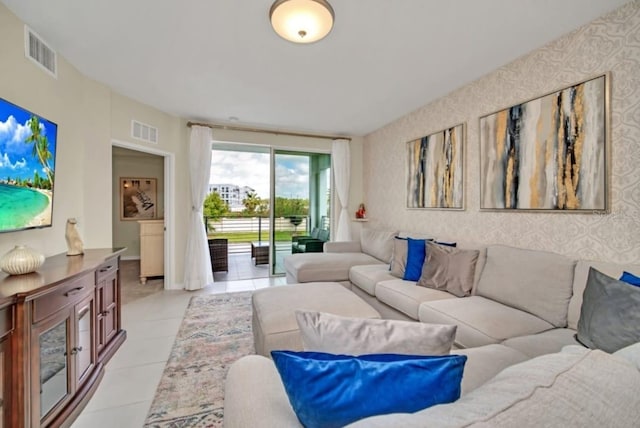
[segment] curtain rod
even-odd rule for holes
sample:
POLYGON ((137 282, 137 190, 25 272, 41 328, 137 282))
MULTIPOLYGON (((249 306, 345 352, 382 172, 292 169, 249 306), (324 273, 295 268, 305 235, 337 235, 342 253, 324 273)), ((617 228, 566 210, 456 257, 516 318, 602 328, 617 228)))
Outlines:
POLYGON ((214 129, 219 129, 235 131, 239 131, 271 134, 301 137, 306 137, 324 139, 343 139, 351 141, 350 137, 331 135, 322 135, 303 133, 284 131, 278 131, 265 129, 244 127, 212 124, 193 122, 189 121, 187 124, 188 127, 197 126, 202 126, 214 129))

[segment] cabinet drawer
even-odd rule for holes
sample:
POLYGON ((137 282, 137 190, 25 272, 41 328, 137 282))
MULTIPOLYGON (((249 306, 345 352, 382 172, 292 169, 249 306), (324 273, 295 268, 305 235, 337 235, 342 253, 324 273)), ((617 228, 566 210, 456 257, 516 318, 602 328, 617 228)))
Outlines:
POLYGON ((113 259, 106 262, 99 267, 96 271, 95 276, 96 276, 95 280, 96 284, 98 284, 108 277, 114 272, 118 271, 118 266, 117 259, 113 259))
POLYGON ((140 227, 140 236, 155 235, 164 235, 164 220, 151 220, 149 221, 139 221, 140 227))
POLYGON ((13 312, 15 306, 11 305, 0 310, 0 339, 12 331, 14 327, 14 321, 13 312))
POLYGON ((56 289, 45 295, 40 297, 33 301, 33 323, 37 322, 58 311, 70 304, 75 304, 83 298, 89 293, 93 292, 95 286, 93 273, 89 273, 59 286, 56 289))

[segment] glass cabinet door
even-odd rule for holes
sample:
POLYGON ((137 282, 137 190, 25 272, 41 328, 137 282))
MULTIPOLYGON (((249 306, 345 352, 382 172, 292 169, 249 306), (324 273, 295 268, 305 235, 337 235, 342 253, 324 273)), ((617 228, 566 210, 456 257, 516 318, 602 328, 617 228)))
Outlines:
POLYGON ((76 368, 76 382, 78 385, 83 381, 86 374, 89 373, 94 363, 94 357, 92 339, 93 335, 92 333, 94 326, 93 322, 94 318, 93 313, 93 298, 91 297, 76 305, 76 322, 77 334, 75 346, 71 350, 71 354, 76 356, 77 365, 76 368))
POLYGON ((4 377, 5 373, 5 346, 6 340, 1 338, 0 343, 0 428, 4 428, 4 419, 5 415, 4 408, 4 404, 5 396, 4 398, 5 386, 5 381, 4 377))
POLYGON ((40 365, 40 417, 42 418, 50 412, 60 401, 66 397, 69 391, 68 376, 69 365, 68 362, 68 334, 68 317, 60 321, 52 327, 39 334, 40 365))

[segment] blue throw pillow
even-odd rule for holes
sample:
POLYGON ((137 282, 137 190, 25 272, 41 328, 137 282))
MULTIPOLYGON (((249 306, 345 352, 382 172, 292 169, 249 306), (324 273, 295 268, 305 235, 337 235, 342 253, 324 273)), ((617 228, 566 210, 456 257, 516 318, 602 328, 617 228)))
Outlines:
POLYGON ((637 276, 630 273, 626 271, 625 270, 620 278, 620 280, 628 283, 635 286, 639 286, 640 288, 640 277, 637 276))
POLYGON ((393 413, 411 413, 438 404, 451 403, 460 397, 460 387, 466 356, 457 355, 435 356, 415 356, 392 354, 377 354, 357 356, 338 355, 314 352, 271 351, 272 357, 281 377, 290 402, 300 422, 307 428, 322 427, 340 427, 369 416, 393 413))
POLYGON ((426 239, 419 239, 407 238, 408 244, 407 260, 403 280, 418 281, 420 278, 426 255, 426 239))

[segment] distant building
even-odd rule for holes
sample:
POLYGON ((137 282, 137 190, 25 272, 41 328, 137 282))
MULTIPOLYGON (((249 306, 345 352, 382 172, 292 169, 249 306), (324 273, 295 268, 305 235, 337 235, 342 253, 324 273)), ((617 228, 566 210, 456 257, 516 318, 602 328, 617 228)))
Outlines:
POLYGON ((231 212, 240 212, 245 208, 242 202, 247 196, 249 193, 256 192, 253 188, 246 186, 240 186, 233 184, 221 183, 223 184, 213 184, 209 183, 209 193, 215 192, 219 194, 222 200, 226 202, 231 212))

